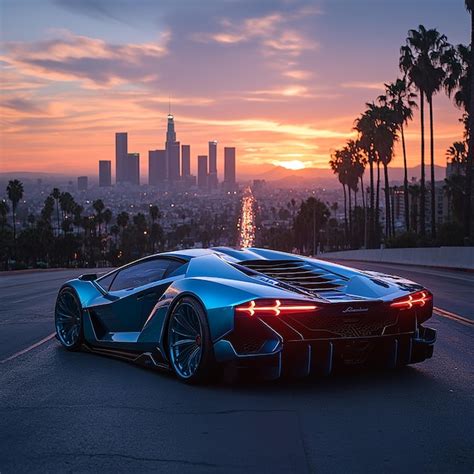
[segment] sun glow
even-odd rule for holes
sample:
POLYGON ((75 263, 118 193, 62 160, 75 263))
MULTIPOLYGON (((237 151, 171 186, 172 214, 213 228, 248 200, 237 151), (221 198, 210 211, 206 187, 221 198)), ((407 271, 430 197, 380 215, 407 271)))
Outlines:
POLYGON ((300 160, 293 160, 289 161, 275 161, 273 164, 277 166, 281 166, 282 167, 291 170, 301 170, 307 167, 305 162, 304 162, 300 160))

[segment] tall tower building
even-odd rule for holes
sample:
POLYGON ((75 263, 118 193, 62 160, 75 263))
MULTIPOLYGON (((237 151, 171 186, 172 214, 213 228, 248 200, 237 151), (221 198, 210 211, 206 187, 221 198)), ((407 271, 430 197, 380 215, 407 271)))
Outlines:
POLYGON ((163 184, 167 178, 167 157, 166 150, 149 150, 149 184, 154 186, 163 184))
POLYGON ((167 163, 168 175, 167 177, 170 182, 178 181, 180 177, 180 144, 176 140, 176 135, 173 115, 169 112, 168 116, 166 142, 167 163))
POLYGON ((236 151, 235 147, 224 147, 224 183, 226 188, 231 189, 235 187, 236 183, 236 151))
POLYGON ((168 180, 171 182, 177 182, 180 178, 180 142, 175 142, 167 144, 167 148, 168 180))
POLYGON ((77 179, 77 185, 78 191, 86 191, 88 188, 88 177, 86 176, 79 176, 77 179))
POLYGON ((126 171, 126 167, 128 150, 128 134, 124 132, 120 132, 115 134, 115 150, 116 154, 115 158, 116 174, 116 183, 127 181, 126 171))
POLYGON ((127 177, 126 181, 134 185, 140 185, 140 158, 139 153, 128 153, 126 161, 126 167, 127 177))
POLYGON ((181 154, 182 172, 181 174, 183 178, 190 176, 191 173, 190 168, 190 145, 182 145, 181 150, 181 154))
POLYGON ((209 148, 209 154, 208 152, 209 160, 209 174, 208 185, 210 189, 216 189, 218 184, 217 167, 217 141, 216 140, 208 142, 209 148))
POLYGON ((109 160, 100 160, 99 163, 99 185, 100 187, 104 187, 111 186, 112 182, 111 173, 111 161, 109 160))
POLYGON ((197 184, 199 188, 203 189, 207 188, 208 184, 208 159, 207 155, 200 155, 197 157, 198 163, 197 169, 198 167, 197 176, 197 184))

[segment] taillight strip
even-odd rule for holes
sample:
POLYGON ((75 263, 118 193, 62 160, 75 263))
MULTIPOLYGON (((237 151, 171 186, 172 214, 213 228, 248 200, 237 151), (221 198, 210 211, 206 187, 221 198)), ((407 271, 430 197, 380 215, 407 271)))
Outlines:
POLYGON ((431 298, 430 294, 425 291, 423 291, 409 295, 407 298, 401 300, 392 302, 390 306, 392 307, 396 307, 410 309, 414 306, 418 306, 423 307, 431 298))
POLYGON ((296 305, 298 304, 290 305, 282 304, 280 300, 276 300, 272 306, 258 306, 255 300, 251 300, 247 306, 239 306, 235 308, 236 311, 243 312, 247 312, 251 316, 252 316, 259 312, 272 312, 276 316, 280 315, 282 312, 301 311, 312 311, 317 309, 317 305, 296 305))

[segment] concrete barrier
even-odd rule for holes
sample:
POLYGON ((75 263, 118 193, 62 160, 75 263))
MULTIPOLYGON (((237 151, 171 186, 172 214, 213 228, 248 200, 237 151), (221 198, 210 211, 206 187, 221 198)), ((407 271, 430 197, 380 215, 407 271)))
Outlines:
POLYGON ((474 247, 439 247, 435 248, 403 248, 369 249, 357 250, 334 252, 330 252, 318 255, 318 258, 333 260, 352 260, 372 262, 390 263, 412 265, 468 270, 474 271, 474 247))

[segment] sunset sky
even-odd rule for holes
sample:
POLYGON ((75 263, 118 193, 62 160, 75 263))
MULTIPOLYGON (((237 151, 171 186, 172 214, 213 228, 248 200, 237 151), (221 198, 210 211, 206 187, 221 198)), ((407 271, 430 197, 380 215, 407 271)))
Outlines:
MULTIPOLYGON (((409 29, 420 25, 437 28, 454 44, 469 42, 469 18, 464 8, 464 0, 319 0, 198 0, 0 0, 1 42, 0 53, 1 81, 1 118, 0 171, 42 171, 97 175, 98 159, 114 159, 114 132, 129 132, 129 152, 140 152, 143 178, 147 173, 148 149, 163 148, 169 95, 179 141, 191 144, 193 170, 197 154, 207 154, 207 141, 217 139, 221 147, 237 146, 238 167, 247 174, 257 164, 280 164, 290 167, 326 167, 331 152, 351 136, 354 120, 365 105, 383 92, 383 83, 397 78, 399 49, 404 42, 409 29)), ((445 165, 445 150, 453 141, 461 139, 460 112, 443 93, 435 97, 436 163, 445 165)), ((407 129, 409 164, 419 163, 419 125, 416 119, 407 129)), ((400 167, 402 160, 398 147, 394 163, 400 167)))

